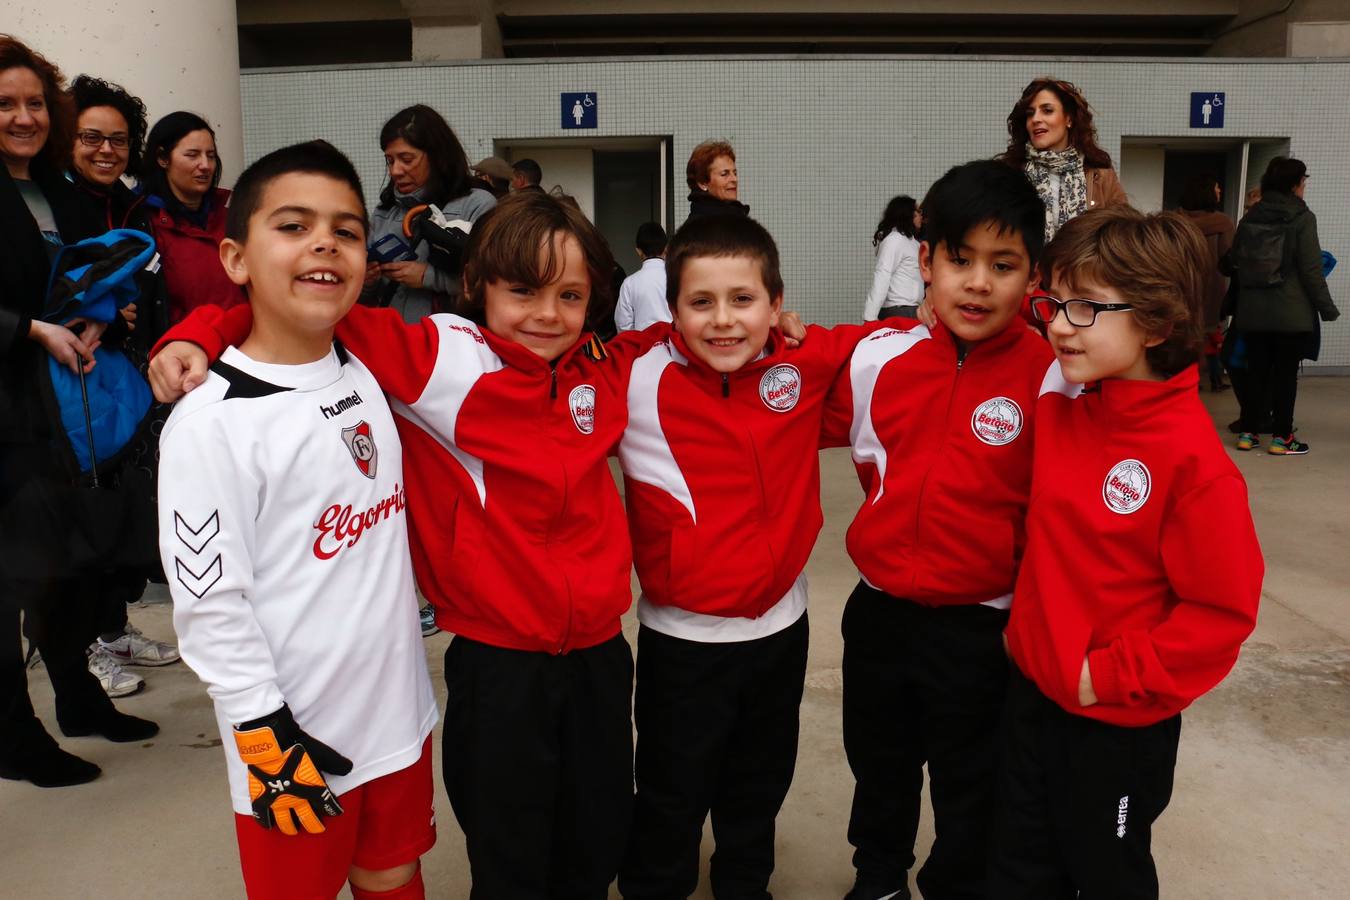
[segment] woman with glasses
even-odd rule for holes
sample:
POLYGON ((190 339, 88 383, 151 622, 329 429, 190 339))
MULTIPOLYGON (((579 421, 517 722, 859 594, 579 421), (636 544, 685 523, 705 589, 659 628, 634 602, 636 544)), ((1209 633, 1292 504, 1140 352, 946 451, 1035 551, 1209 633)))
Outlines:
POLYGON ((225 309, 246 301, 243 290, 228 279, 219 258, 219 245, 224 236, 229 191, 219 188, 222 166, 217 154, 214 131, 204 119, 191 112, 177 111, 162 117, 149 132, 141 167, 141 189, 144 193, 168 291, 170 324, 176 323, 198 306, 212 303, 225 309))
POLYGON ((1001 160, 1024 171, 1046 206, 1045 239, 1047 244, 1064 223, 1088 210, 1129 203, 1128 199, 1112 166, 1110 155, 1098 145, 1091 107, 1078 89, 1067 81, 1041 77, 1028 84, 1007 118, 1009 141, 1001 160))

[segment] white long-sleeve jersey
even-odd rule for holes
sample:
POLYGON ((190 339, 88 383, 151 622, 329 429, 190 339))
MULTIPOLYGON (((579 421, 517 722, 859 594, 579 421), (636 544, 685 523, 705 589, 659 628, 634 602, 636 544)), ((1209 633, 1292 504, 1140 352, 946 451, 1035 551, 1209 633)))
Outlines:
POLYGON ((325 776, 336 795, 416 762, 437 715, 420 632, 408 541, 401 445, 383 393, 365 366, 339 346, 320 362, 296 366, 260 364, 234 349, 227 350, 204 383, 177 404, 162 434, 159 491, 160 551, 175 605, 174 620, 182 656, 207 686, 213 700, 224 748, 234 811, 249 814, 246 770, 236 751, 233 726, 271 713, 287 702, 301 728, 354 762, 349 776, 325 776))

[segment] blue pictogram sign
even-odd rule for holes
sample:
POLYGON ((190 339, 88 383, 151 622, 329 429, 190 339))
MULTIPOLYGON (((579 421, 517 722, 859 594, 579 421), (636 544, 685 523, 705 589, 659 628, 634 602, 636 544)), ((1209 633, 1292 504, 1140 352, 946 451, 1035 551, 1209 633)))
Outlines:
POLYGON ((561 96, 561 128, 566 129, 594 129, 598 127, 598 104, 596 92, 563 92, 561 96))
POLYGON ((1225 92, 1192 92, 1190 96, 1190 128, 1223 128, 1224 124, 1225 92))

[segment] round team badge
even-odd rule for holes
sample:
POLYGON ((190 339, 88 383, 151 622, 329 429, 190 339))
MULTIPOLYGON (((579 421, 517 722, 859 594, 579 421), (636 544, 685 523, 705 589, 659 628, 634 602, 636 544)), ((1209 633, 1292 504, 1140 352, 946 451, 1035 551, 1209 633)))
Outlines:
POLYGON ((759 386, 759 392, 762 400, 769 409, 780 412, 788 412, 797 405, 801 394, 801 374, 795 366, 788 364, 779 364, 771 368, 764 373, 759 386))
POLYGON ((1151 486, 1151 474, 1143 463, 1135 459, 1127 459, 1116 464, 1108 473, 1102 487, 1103 500, 1111 511, 1124 515, 1133 513, 1142 507, 1149 497, 1151 486))
POLYGON ((595 427, 595 404, 596 392, 594 387, 587 384, 576 386, 570 393, 568 400, 571 413, 574 423, 580 432, 584 434, 592 434, 595 427))
POLYGON ((1023 417, 1021 409, 1016 402, 1009 398, 1000 396, 985 401, 976 408, 971 419, 971 428, 977 438, 987 444, 994 446, 1006 445, 1018 437, 1023 427, 1023 417))

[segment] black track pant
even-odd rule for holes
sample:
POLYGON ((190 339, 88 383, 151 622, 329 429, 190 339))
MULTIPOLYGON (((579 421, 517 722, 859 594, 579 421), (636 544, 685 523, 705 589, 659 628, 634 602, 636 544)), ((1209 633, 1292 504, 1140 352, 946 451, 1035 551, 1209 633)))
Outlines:
POLYGON ((1152 900, 1160 895, 1151 850, 1151 826, 1170 801, 1181 723, 1180 714, 1146 727, 1126 728, 1067 713, 1018 672, 1011 675, 1003 729, 999 808, 990 873, 991 898, 1001 900, 1152 900))
POLYGON ((1297 389, 1298 368, 1308 341, 1308 335, 1301 333, 1248 332, 1244 334, 1247 360, 1247 383, 1244 390, 1246 397, 1242 406, 1243 431, 1258 433, 1268 410, 1272 412, 1273 435, 1283 437, 1292 433, 1297 389))
POLYGON ((637 795, 634 828, 619 884, 625 900, 683 900, 695 891, 699 873, 699 849, 705 819, 711 814, 715 844, 709 879, 717 900, 766 900, 774 862, 775 820, 792 781, 798 748, 799 714, 806 668, 809 627, 805 614, 794 625, 768 637, 745 642, 711 643, 682 640, 642 626, 639 635, 635 713, 638 735, 636 762, 637 795))
MULTIPOLYGON (((936 836, 929 856, 916 879, 925 900, 985 897, 984 868, 996 794, 996 743, 1009 666, 1000 638, 1009 613, 982 605, 930 608, 880 592, 860 582, 848 601, 843 618, 843 733, 845 750, 856 781, 848 837, 855 850, 853 861, 860 877, 870 883, 902 887, 913 864, 925 763, 928 767, 936 836)), ((907 887, 898 896, 909 898, 907 887)))
POLYGON ((443 740, 443 775, 452 807, 466 837, 474 900, 603 900, 620 864, 631 817, 633 790, 631 704, 633 665, 628 643, 619 635, 599 645, 561 655, 504 649, 456 636, 445 653, 445 675, 448 691, 443 740))

